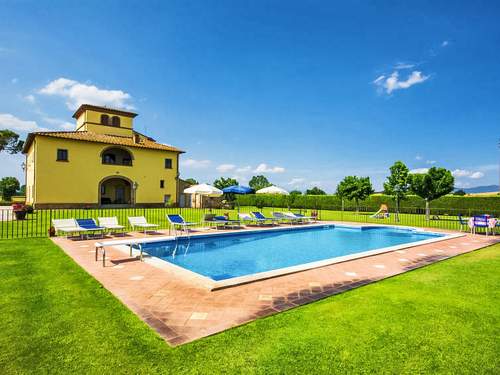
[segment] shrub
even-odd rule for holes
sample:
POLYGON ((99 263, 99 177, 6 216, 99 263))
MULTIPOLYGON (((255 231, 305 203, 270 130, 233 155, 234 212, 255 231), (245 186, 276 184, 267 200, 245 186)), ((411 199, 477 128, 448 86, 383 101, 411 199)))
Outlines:
MULTIPOLYGON (((295 195, 291 196, 273 195, 259 195, 251 194, 249 195, 239 195, 236 199, 241 206, 274 207, 283 207, 317 209, 342 210, 342 201, 338 196, 334 195, 312 196, 314 195, 295 195)), ((465 215, 474 214, 482 214, 491 211, 500 211, 500 196, 490 196, 486 197, 472 196, 461 196, 448 195, 432 201, 431 208, 432 214, 454 214, 461 213, 465 215)), ((390 212, 394 212, 395 206, 394 200, 389 196, 382 194, 374 194, 364 201, 360 201, 360 209, 366 211, 375 211, 379 209, 381 204, 388 204, 390 212)), ((425 201, 414 195, 410 195, 400 203, 401 212, 415 211, 421 213, 425 211, 425 201)), ((356 210, 355 203, 344 200, 344 210, 352 211, 356 210)))

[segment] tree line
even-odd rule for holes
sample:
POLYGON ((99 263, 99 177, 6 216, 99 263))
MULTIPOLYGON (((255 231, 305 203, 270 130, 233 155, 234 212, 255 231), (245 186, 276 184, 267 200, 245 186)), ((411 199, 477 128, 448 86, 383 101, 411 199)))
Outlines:
MULTIPOLYGON (((397 161, 389 168, 390 174, 384 183, 384 193, 392 197, 395 203, 395 212, 396 220, 399 220, 399 213, 401 201, 405 200, 409 194, 414 194, 425 200, 426 208, 426 219, 430 220, 430 203, 439 198, 454 191, 454 178, 451 172, 445 168, 433 167, 424 173, 411 173, 408 167, 401 161, 397 161)), ((347 176, 337 185, 336 194, 343 200, 354 201, 357 209, 359 212, 359 202, 368 198, 374 191, 372 184, 369 177, 352 176, 347 176)), ((256 191, 272 185, 268 179, 262 175, 258 175, 251 178, 249 182, 249 186, 256 191)), ((227 187, 240 184, 236 179, 220 177, 213 182, 213 185, 221 190, 227 187)), ((305 195, 326 195, 326 192, 318 187, 313 187, 304 192, 305 195)), ((290 195, 300 195, 303 193, 298 190, 291 190, 290 195)), ((187 179, 186 182, 193 184, 199 183, 193 179, 187 179)))

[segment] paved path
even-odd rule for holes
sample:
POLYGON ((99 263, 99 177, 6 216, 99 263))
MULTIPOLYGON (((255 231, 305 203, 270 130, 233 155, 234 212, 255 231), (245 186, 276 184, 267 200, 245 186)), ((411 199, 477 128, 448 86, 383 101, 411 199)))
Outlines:
POLYGON ((500 241, 500 237, 484 236, 468 234, 462 237, 358 259, 274 278, 214 291, 210 291, 183 278, 173 271, 158 268, 144 262, 127 258, 123 252, 112 248, 107 249, 107 267, 102 267, 102 261, 95 262, 94 247, 95 240, 75 241, 62 238, 54 238, 54 242, 58 245, 81 266, 157 332, 170 344, 174 346, 189 342, 251 321, 305 304, 445 259, 481 248, 500 241))

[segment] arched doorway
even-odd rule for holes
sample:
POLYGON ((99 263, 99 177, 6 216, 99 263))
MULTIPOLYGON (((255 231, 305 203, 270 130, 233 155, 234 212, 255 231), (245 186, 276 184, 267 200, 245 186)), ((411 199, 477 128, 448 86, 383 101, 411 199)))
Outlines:
POLYGON ((127 178, 119 176, 111 176, 102 180, 99 184, 99 203, 101 206, 118 205, 132 205, 134 197, 133 196, 133 186, 132 182, 127 178))

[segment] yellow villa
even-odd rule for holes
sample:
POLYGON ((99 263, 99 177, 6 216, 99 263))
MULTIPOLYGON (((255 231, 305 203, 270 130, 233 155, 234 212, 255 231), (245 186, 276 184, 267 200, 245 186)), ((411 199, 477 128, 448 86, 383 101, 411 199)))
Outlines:
POLYGON ((37 208, 70 207, 129 206, 162 206, 166 203, 178 203, 179 195, 179 155, 184 152, 175 147, 157 142, 153 139, 134 130, 133 123, 137 113, 86 104, 82 104, 73 115, 76 120, 76 131, 51 131, 29 133, 23 151, 26 156, 26 201, 37 208))

